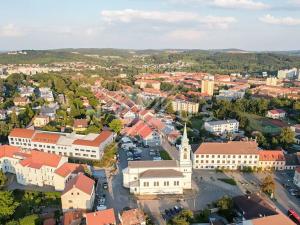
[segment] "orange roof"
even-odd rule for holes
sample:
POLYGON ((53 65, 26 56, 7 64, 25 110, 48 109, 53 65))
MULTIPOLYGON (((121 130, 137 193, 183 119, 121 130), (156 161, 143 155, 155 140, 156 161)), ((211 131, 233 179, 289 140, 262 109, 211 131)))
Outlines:
POLYGON ((267 111, 272 114, 276 114, 287 113, 283 110, 281 109, 275 109, 267 111))
POLYGON ((89 195, 91 195, 94 187, 95 181, 90 178, 86 176, 82 173, 79 173, 77 176, 72 179, 67 183, 65 188, 62 194, 62 195, 68 192, 74 188, 76 188, 84 192, 89 195))
POLYGON ((69 163, 64 163, 63 165, 58 168, 55 172, 57 174, 63 177, 65 177, 70 174, 73 173, 84 172, 84 168, 83 166, 79 164, 69 163))
POLYGON ((32 139, 32 142, 39 142, 52 144, 56 144, 60 137, 60 135, 51 133, 36 133, 32 139))
POLYGON ((115 216, 114 211, 113 209, 107 209, 105 210, 99 211, 86 214, 86 224, 89 225, 101 225, 116 224, 116 220, 115 216))
POLYGON ((260 151, 259 152, 259 160, 262 161, 285 161, 285 158, 283 152, 280 150, 273 150, 275 151, 267 150, 262 150, 260 151))
POLYGON ((28 138, 32 138, 33 134, 34 136, 35 131, 33 130, 22 128, 15 128, 10 132, 9 136, 13 137, 28 138))
POLYGON ((76 119, 75 121, 74 119, 73 127, 78 128, 86 128, 88 126, 88 122, 87 119, 76 119))
POLYGON ((43 225, 56 225, 56 220, 53 218, 47 218, 49 219, 45 219, 43 223, 43 225))
POLYGON ((79 220, 80 221, 83 217, 83 212, 79 210, 77 211, 68 211, 64 213, 63 220, 63 225, 70 225, 75 221, 79 220))
POLYGON ((139 209, 132 209, 130 210, 124 211, 121 216, 122 224, 123 225, 135 225, 145 223, 146 219, 146 217, 143 211, 139 209))
POLYGON ((9 158, 13 157, 14 154, 21 152, 21 148, 13 146, 5 145, 1 146, 0 147, 0 158, 5 157, 11 157, 9 158))
POLYGON ((295 225, 295 223, 289 218, 283 214, 281 213, 280 213, 276 215, 268 216, 251 220, 252 224, 255 225, 271 225, 269 224, 276 225, 295 225))
POLYGON ((94 140, 90 140, 76 139, 73 143, 73 144, 78 145, 91 146, 95 147, 99 147, 101 143, 108 139, 113 133, 110 131, 102 131, 94 140))
POLYGON ((29 167, 37 169, 40 169, 42 166, 57 167, 62 157, 54 154, 38 151, 36 150, 32 150, 27 156, 25 159, 20 162, 21 165, 25 167, 29 167))
POLYGON ((235 141, 231 142, 223 143, 210 142, 202 143, 199 147, 195 152, 195 154, 259 154, 258 150, 258 146, 256 142, 254 141, 235 141))

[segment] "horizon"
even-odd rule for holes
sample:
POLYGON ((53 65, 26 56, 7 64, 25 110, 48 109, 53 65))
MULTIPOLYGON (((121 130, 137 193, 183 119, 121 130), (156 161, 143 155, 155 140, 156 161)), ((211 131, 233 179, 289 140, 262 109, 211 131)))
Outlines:
POLYGON ((295 49, 300 38, 300 0, 288 0, 284 2, 277 0, 158 0, 151 1, 121 0, 109 2, 69 0, 64 1, 54 0, 39 1, 35 0, 10 0, 2 3, 2 12, 0 16, 0 49, 7 51, 25 49, 45 50, 67 48, 104 48, 127 49, 228 49, 232 47, 249 51, 289 51, 295 49))

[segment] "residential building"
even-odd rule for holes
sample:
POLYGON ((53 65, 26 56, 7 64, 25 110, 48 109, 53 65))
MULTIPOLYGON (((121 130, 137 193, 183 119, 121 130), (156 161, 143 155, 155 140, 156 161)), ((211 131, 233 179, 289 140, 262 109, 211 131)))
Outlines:
POLYGON ((285 168, 285 159, 284 154, 282 150, 277 150, 273 151, 269 150, 260 150, 259 153, 259 167, 263 169, 264 170, 284 170, 285 168))
POLYGON ((5 110, 0 110, 0 120, 5 120, 7 118, 7 114, 5 110))
POLYGON ((218 95, 216 97, 217 100, 229 100, 229 101, 243 98, 245 94, 245 91, 226 90, 220 90, 218 95))
POLYGON ((18 147, 6 145, 2 145, 4 146, 0 146, 0 168, 4 173, 8 172, 11 173, 16 174, 16 178, 18 183, 24 185, 35 185, 43 187, 44 185, 52 186, 58 191, 64 190, 67 183, 74 175, 80 171, 83 171, 83 167, 81 165, 77 164, 68 163, 68 158, 49 153, 37 151, 36 150, 26 151, 18 147))
POLYGON ((267 115, 266 116, 273 119, 284 119, 286 115, 286 111, 285 111, 281 109, 275 109, 267 111, 267 115))
POLYGON ((119 225, 146 225, 146 216, 144 212, 140 209, 136 208, 137 209, 132 209, 123 211, 120 216, 120 220, 121 224, 119 225))
POLYGON ((75 119, 73 125, 73 130, 77 132, 81 132, 85 131, 88 127, 88 123, 87 119, 75 119))
POLYGON ((132 161, 128 162, 128 167, 123 170, 123 186, 130 189, 130 193, 137 195, 150 195, 173 194, 182 194, 184 189, 192 189, 191 182, 192 167, 191 154, 191 149, 187 135, 186 128, 185 126, 180 148, 179 146, 179 160, 147 161, 132 161))
POLYGON ((277 86, 278 84, 278 78, 276 77, 268 77, 266 80, 266 85, 271 86, 277 86))
POLYGON ((205 130, 214 134, 219 135, 227 133, 234 133, 239 131, 239 123, 237 120, 233 119, 229 120, 227 120, 211 121, 205 122, 204 125, 205 130))
POLYGON ((65 188, 61 196, 62 210, 65 211, 76 209, 74 210, 92 210, 95 198, 95 181, 81 173, 78 174, 78 175, 74 177, 67 183, 65 188))
POLYGON ((204 79, 203 79, 201 83, 201 93, 204 93, 210 96, 213 96, 214 92, 214 81, 213 77, 208 77, 204 79))
POLYGON ((293 68, 291 69, 279 70, 277 75, 278 79, 292 79, 296 78, 297 74, 297 68, 293 68))
POLYGON ((235 141, 231 142, 222 143, 210 142, 205 142, 200 145, 193 155, 193 169, 227 169, 234 170, 246 168, 251 168, 256 169, 259 165, 259 152, 257 143, 254 141, 235 141))
POLYGON ((33 122, 34 127, 43 127, 47 125, 50 121, 50 120, 49 116, 46 116, 41 115, 34 117, 33 122))
POLYGON ((148 88, 152 88, 156 90, 160 90, 160 83, 161 85, 160 81, 152 80, 141 79, 136 81, 135 80, 135 85, 138 85, 141 89, 148 88))
POLYGON ((42 87, 44 88, 39 88, 39 96, 45 100, 45 101, 50 102, 54 102, 54 98, 53 93, 51 89, 46 87, 42 87))
POLYGON ((15 97, 13 101, 15 106, 19 106, 24 107, 30 103, 30 100, 26 97, 15 97))
POLYGON ((297 167, 295 170, 293 181, 296 186, 300 188, 300 167, 297 167))
POLYGON ((62 221, 62 225, 80 225, 82 221, 83 217, 83 211, 81 210, 71 210, 73 211, 68 211, 64 212, 64 213, 62 221))
POLYGON ((95 134, 91 133, 87 135, 83 135, 53 132, 45 132, 36 130, 24 129, 20 128, 16 128, 11 131, 8 137, 10 145, 20 147, 26 149, 35 149, 46 152, 64 156, 72 157, 95 160, 101 160, 105 147, 109 144, 113 142, 114 138, 114 134, 109 131, 103 131, 99 134, 95 134))
POLYGON ((95 212, 87 213, 86 216, 86 225, 115 225, 117 224, 115 215, 114 210, 115 209, 108 209, 104 210, 95 212))
POLYGON ((174 99, 176 100, 172 100, 172 106, 174 111, 179 112, 185 111, 186 112, 191 114, 195 114, 198 113, 199 109, 199 103, 197 103, 185 100, 179 99, 174 99))
POLYGON ((56 112, 59 108, 58 104, 56 103, 52 103, 48 105, 43 105, 41 108, 40 115, 45 116, 51 117, 49 118, 52 120, 54 120, 56 116, 56 112))

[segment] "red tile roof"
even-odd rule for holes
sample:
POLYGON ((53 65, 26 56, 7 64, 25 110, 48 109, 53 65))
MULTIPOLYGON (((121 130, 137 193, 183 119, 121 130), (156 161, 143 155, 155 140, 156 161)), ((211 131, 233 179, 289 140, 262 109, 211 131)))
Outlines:
POLYGON ((0 146, 0 158, 5 157, 11 157, 9 158, 13 157, 14 154, 19 153, 21 152, 21 148, 7 145, 2 145, 4 146, 0 146))
POLYGON ((124 211, 121 216, 121 219, 122 225, 136 225, 141 224, 146 222, 146 218, 145 214, 142 210, 138 209, 133 209, 125 211, 124 211))
POLYGON ((91 195, 94 187, 95 181, 90 178, 86 176, 82 173, 79 173, 77 176, 72 179, 67 183, 65 188, 62 194, 63 195, 68 192, 74 188, 76 188, 84 192, 89 195, 91 195))
POLYGON ((275 110, 271 110, 267 111, 270 112, 272 114, 277 114, 286 113, 284 110, 280 109, 273 109, 275 110))
POLYGON ((134 136, 138 135, 142 137, 144 139, 148 137, 148 136, 152 134, 153 131, 152 130, 146 123, 141 120, 139 120, 134 126, 127 130, 127 135, 134 136))
POLYGON ((57 174, 63 177, 65 177, 70 174, 73 173, 84 172, 84 166, 79 164, 69 163, 64 163, 63 165, 58 168, 55 172, 57 174))
POLYGON ((33 134, 34 136, 35 131, 33 130, 22 128, 15 128, 10 132, 9 136, 13 137, 28 138, 32 138, 33 134))
MULTIPOLYGON (((63 220, 63 225, 71 225, 73 222, 78 220, 79 221, 83 218, 83 212, 79 210, 80 211, 68 211, 64 213, 63 220)), ((79 222, 77 223, 79 224, 79 222)))
POLYGON ((259 151, 259 160, 262 161, 285 161, 285 158, 283 152, 280 150, 270 151, 272 150, 263 150, 259 151))
POLYGON ((81 145, 88 146, 98 147, 113 134, 111 131, 103 131, 93 140, 88 140, 78 139, 73 142, 73 144, 77 145, 81 145))
POLYGON ((87 119, 76 119, 75 121, 74 119, 73 127, 76 128, 86 128, 88 126, 88 122, 87 119))
POLYGON ((115 216, 114 211, 113 209, 107 209, 105 210, 99 211, 86 214, 86 224, 89 225, 103 225, 116 224, 116 220, 115 216))
POLYGON ((60 162, 61 158, 62 157, 54 154, 39 151, 35 150, 32 150, 27 156, 25 159, 20 162, 21 165, 25 167, 29 167, 37 169, 40 169, 42 166, 57 167, 60 162))
POLYGON ((32 139, 32 142, 39 142, 51 144, 56 144, 60 137, 60 135, 59 134, 47 133, 36 133, 32 139))

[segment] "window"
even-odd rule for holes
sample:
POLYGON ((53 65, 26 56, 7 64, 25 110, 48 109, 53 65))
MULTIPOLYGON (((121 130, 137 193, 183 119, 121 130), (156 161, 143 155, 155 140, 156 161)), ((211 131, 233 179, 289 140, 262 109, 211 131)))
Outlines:
POLYGON ((149 182, 144 182, 144 187, 149 187, 149 182))
POLYGON ((164 186, 169 186, 169 181, 164 181, 164 186))
POLYGON ((155 181, 154 184, 155 187, 159 186, 159 182, 157 181, 155 181))
POLYGON ((174 181, 174 186, 179 186, 179 181, 174 181))

